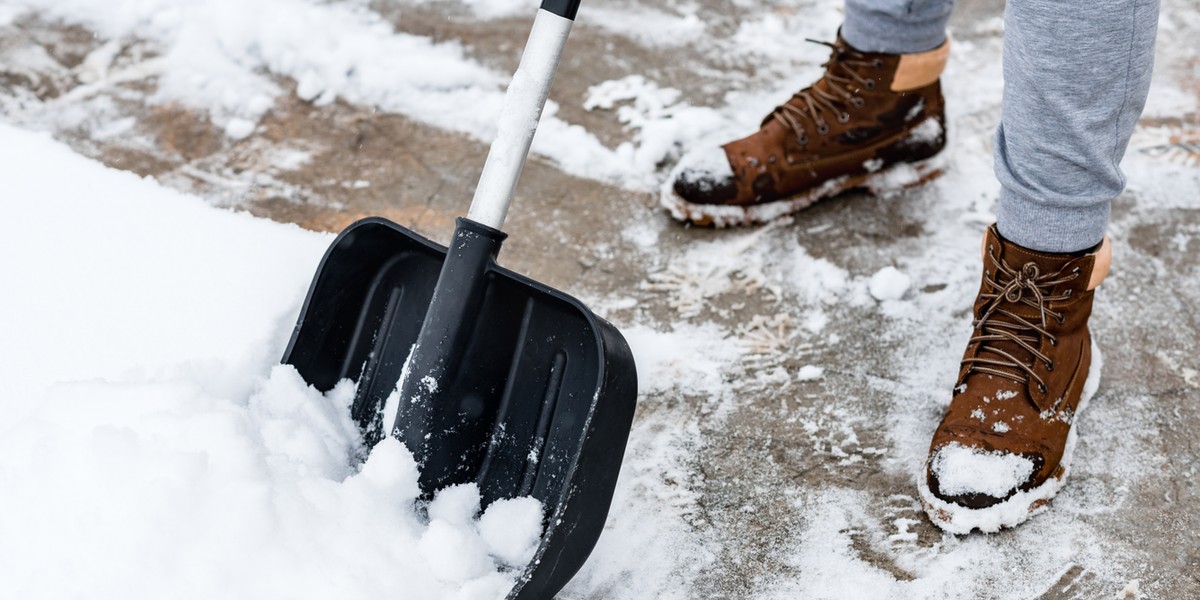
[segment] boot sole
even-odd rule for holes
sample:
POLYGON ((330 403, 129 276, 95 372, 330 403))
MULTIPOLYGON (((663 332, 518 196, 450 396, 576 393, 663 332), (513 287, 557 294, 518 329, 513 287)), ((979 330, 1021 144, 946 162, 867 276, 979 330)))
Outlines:
POLYGON ((699 204, 686 201, 675 192, 669 180, 661 188, 660 204, 669 211, 672 217, 681 222, 697 226, 720 228, 763 224, 803 210, 819 200, 832 197, 854 189, 865 189, 873 195, 883 197, 924 186, 946 172, 940 153, 933 158, 911 163, 902 162, 891 165, 876 172, 842 176, 796 194, 785 199, 749 206, 699 204))
POLYGON ((1053 475, 1042 484, 1030 490, 1018 493, 996 505, 980 509, 973 509, 945 501, 932 493, 928 486, 927 463, 918 478, 918 487, 924 509, 933 523, 943 530, 954 534, 965 535, 977 529, 988 534, 1018 525, 1047 509, 1051 500, 1063 486, 1069 473, 1071 461, 1076 444, 1079 418, 1098 388, 1103 363, 1099 348, 1093 337, 1091 344, 1092 362, 1069 431, 1062 458, 1053 475))

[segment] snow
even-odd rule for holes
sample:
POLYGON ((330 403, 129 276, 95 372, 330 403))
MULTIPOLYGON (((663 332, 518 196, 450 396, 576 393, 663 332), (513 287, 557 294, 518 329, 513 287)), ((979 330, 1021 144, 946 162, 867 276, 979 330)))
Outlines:
POLYGON ((238 118, 231 118, 225 125, 224 131, 228 137, 235 139, 242 139, 247 137, 254 132, 256 126, 255 122, 248 119, 238 118))
POLYGON ((812 381, 820 379, 824 373, 824 368, 819 366, 811 365, 805 365, 798 370, 796 377, 798 381, 812 381))
POLYGON ((971 494, 982 494, 997 498, 1005 498, 1018 487, 1027 481, 1034 470, 1034 464, 1029 458, 1000 451, 986 451, 969 447, 953 442, 941 448, 932 456, 931 468, 938 481, 940 491, 943 495, 956 496, 971 494))
POLYGON ((481 535, 490 553, 509 567, 517 568, 522 567, 531 560, 539 542, 543 517, 543 507, 537 500, 526 497, 499 500, 490 505, 480 519, 479 524, 481 535))
POLYGON ((697 187, 703 192, 711 191, 716 184, 732 180, 733 172, 725 151, 722 147, 705 147, 692 152, 682 158, 669 178, 669 181, 681 180, 697 187))
MULTIPOLYGON (((948 101, 947 173, 927 188, 882 201, 859 196, 754 230, 700 233, 639 211, 613 239, 647 264, 647 280, 587 303, 624 331, 639 363, 639 409, 605 534, 563 598, 686 598, 765 565, 767 572, 729 593, 756 598, 833 597, 880 598, 1037 597, 1066 563, 1083 565, 1112 591, 1153 594, 1168 579, 1148 554, 1155 530, 1128 544, 1148 479, 1170 474, 1154 443, 1176 422, 1161 391, 1109 387, 1077 425, 1084 428, 1072 480, 1036 521, 1000 536, 941 536, 920 510, 921 469, 969 332, 969 303, 979 284, 978 243, 998 193, 989 153, 1001 95, 999 18, 959 26, 944 86, 948 101), (742 473, 719 472, 720 454, 738 445, 771 449, 742 473), (909 281, 894 298, 875 302, 870 283, 891 262, 909 281), (729 523, 749 520, 770 514, 757 524, 770 538, 731 538, 729 523), (836 364, 801 386, 802 374, 836 364), (895 220, 914 226, 895 239, 895 220)), ((297 386, 293 372, 275 367, 314 267, 331 237, 222 211, 133 176, 101 168, 40 137, 0 125, 1 204, 11 225, 0 239, 0 270, 0 377, 0 532, 0 597, 70 597, 87 583, 92 597, 498 597, 509 581, 499 547, 488 544, 471 486, 446 490, 411 516, 406 501, 410 461, 398 446, 377 450, 358 474, 342 469, 341 457, 357 452, 336 410, 345 388, 325 397, 297 386), (423 539, 431 552, 469 551, 477 568, 491 560, 497 570, 458 584, 422 566, 411 579, 434 587, 394 593, 412 565, 424 565, 423 539)), ((301 100, 397 113, 486 141, 492 136, 508 71, 487 66, 512 62, 472 50, 460 10, 523 22, 526 7, 504 0, 448 4, 451 17, 435 39, 406 33, 409 9, 434 0, 379 2, 290 0, 138 1, 22 0, 0 6, 0 27, 31 12, 82 25, 105 41, 77 70, 85 85, 39 113, 3 115, 29 126, 69 128, 85 118, 71 100, 122 81, 154 82, 156 103, 180 102, 207 112, 221 131, 238 118, 257 127, 294 82, 301 100), (144 62, 112 65, 113 52, 132 39, 149 40, 144 62)), ((767 10, 740 0, 718 11, 697 3, 583 5, 578 26, 629 60, 549 102, 533 149, 570 173, 644 191, 663 183, 681 155, 746 135, 774 105, 814 78, 828 51, 799 39, 830 37, 841 21, 840 2, 786 1, 767 10), (645 69, 639 51, 690 61, 645 69), (588 107, 588 130, 561 115, 588 107)), ((1197 110, 1186 53, 1198 31, 1192 5, 1164 2, 1159 67, 1146 116, 1169 121, 1140 127, 1125 162, 1132 193, 1117 201, 1112 232, 1130 261, 1140 240, 1195 208, 1195 167, 1160 162, 1147 152, 1175 133, 1170 120, 1197 110)), ((1114 300, 1141 284, 1134 273, 1172 274, 1165 254, 1110 277, 1098 303, 1099 326, 1115 332, 1144 318, 1114 300)), ((0 62, 22 74, 58 66, 37 47, 0 50, 0 62)), ((1164 346, 1148 371, 1196 375, 1189 348, 1164 346)), ((315 154, 299 147, 270 161, 284 169, 302 169, 315 154)), ((1170 247, 1185 251, 1197 232, 1181 228, 1170 247)), ((99 134, 119 137, 132 122, 114 121, 99 134)))
POLYGON ((273 598, 406 597, 489 600, 504 597, 540 535, 542 506, 534 499, 495 503, 477 519, 479 496, 473 485, 450 488, 435 497, 422 517, 415 461, 402 444, 388 437, 356 468, 364 449, 348 410, 354 386, 344 381, 325 395, 307 386, 291 366, 276 364, 317 261, 331 237, 219 209, 141 178, 85 160, 47 137, 0 124, 0 164, 6 165, 6 211, 22 224, 0 237, 0 253, 21 259, 0 262, 0 278, 21 284, 0 297, 0 369, 7 388, 0 400, 0 529, 0 596, 30 598, 94 597, 149 598, 269 597, 273 598))
POLYGON ((881 269, 871 276, 868 286, 871 296, 880 301, 893 300, 899 300, 911 285, 911 278, 907 275, 894 267, 889 266, 881 269))

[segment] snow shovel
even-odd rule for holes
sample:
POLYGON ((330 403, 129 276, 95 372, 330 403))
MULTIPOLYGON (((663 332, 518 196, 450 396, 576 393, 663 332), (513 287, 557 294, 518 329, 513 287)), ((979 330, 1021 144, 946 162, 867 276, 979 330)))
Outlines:
POLYGON ((318 268, 284 357, 311 385, 326 391, 344 377, 358 382, 352 413, 369 448, 387 433, 403 441, 421 464, 420 485, 426 496, 448 485, 476 481, 485 506, 498 499, 533 495, 545 508, 544 532, 534 556, 508 597, 512 600, 551 599, 581 567, 597 541, 607 515, 635 409, 637 384, 632 353, 619 331, 570 296, 497 265, 496 258, 505 234, 500 231, 580 0, 544 0, 518 68, 507 91, 493 142, 466 218, 459 218, 449 249, 383 218, 368 218, 352 224, 335 239, 318 268), (395 421, 385 426, 382 418, 389 401, 397 406, 395 421))

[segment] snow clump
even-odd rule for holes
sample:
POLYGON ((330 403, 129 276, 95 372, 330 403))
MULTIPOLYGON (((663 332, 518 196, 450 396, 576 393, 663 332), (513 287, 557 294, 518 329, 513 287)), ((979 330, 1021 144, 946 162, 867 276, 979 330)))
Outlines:
POLYGON ((910 277, 894 267, 888 266, 875 273, 870 279, 868 286, 870 295, 879 301, 892 300, 899 300, 909 288, 911 283, 910 277))
POLYGON ((969 494, 982 494, 995 498, 1004 498, 1028 480, 1034 469, 1034 463, 1025 457, 1005 452, 988 451, 967 447, 958 443, 950 443, 937 451, 932 461, 931 467, 936 477, 941 494, 947 496, 957 496, 969 494))
POLYGON ((734 175, 727 156, 723 148, 718 146, 709 146, 689 153, 681 159, 668 181, 680 181, 696 187, 702 191, 711 191, 717 183, 732 180, 734 175))

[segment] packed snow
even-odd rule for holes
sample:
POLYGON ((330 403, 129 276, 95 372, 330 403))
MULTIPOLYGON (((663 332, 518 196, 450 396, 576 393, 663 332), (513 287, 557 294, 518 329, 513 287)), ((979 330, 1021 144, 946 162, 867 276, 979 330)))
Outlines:
POLYGON ((911 278, 891 265, 880 270, 871 276, 868 286, 871 296, 880 301, 891 300, 900 300, 911 284, 911 278))
POLYGON ((678 180, 686 182, 694 186, 702 192, 712 191, 717 184, 733 181, 733 172, 724 148, 718 147, 703 147, 686 155, 681 159, 668 179, 672 181, 678 180))
POLYGON ((943 495, 956 496, 971 494, 980 494, 1003 499, 1029 479, 1034 470, 1034 462, 1026 457, 1005 452, 983 450, 967 447, 955 442, 942 447, 933 456, 930 467, 938 482, 939 490, 943 495))

